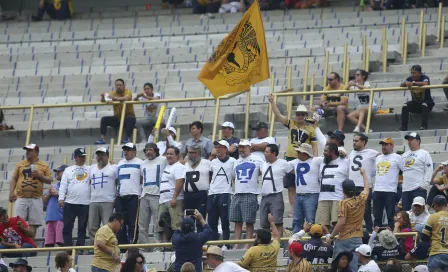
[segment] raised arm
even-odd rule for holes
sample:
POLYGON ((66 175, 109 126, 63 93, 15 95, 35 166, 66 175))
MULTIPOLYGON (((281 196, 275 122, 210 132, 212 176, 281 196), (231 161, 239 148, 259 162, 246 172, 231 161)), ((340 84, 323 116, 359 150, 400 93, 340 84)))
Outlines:
POLYGON ((271 105, 272 109, 272 110, 274 114, 280 121, 283 125, 287 125, 288 121, 288 118, 282 115, 279 110, 277 106, 276 102, 273 95, 271 94, 268 95, 268 100, 271 105))

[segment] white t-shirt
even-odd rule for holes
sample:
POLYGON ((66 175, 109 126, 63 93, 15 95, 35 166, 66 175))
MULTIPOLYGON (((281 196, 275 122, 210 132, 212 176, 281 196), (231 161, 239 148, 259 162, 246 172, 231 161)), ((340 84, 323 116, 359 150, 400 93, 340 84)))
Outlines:
POLYGON ((114 202, 116 194, 116 186, 115 182, 118 177, 118 170, 117 165, 113 165, 109 163, 100 170, 97 164, 91 165, 89 174, 91 182, 91 195, 90 202, 114 202))
MULTIPOLYGON (((176 180, 185 178, 185 166, 178 162, 171 165, 168 164, 163 172, 160 187, 160 196, 159 203, 162 204, 172 200, 175 190, 176 184, 176 180)), ((182 189, 177 198, 177 200, 183 199, 183 191, 182 189)))
POLYGON ((210 184, 210 171, 211 161, 205 159, 201 159, 200 163, 195 167, 197 168, 193 169, 188 161, 185 165, 185 176, 184 191, 189 192, 208 191, 210 184))
POLYGON ((376 171, 375 180, 374 191, 387 192, 392 192, 396 193, 397 191, 399 173, 403 168, 403 160, 401 156, 395 153, 391 153, 393 154, 385 155, 383 154, 376 157, 375 165, 376 171))
POLYGON ((141 167, 141 175, 143 178, 143 188, 142 192, 141 197, 143 197, 147 194, 152 195, 156 195, 156 196, 160 195, 160 183, 162 174, 167 164, 166 158, 162 156, 158 156, 152 160, 147 159, 142 162, 141 167))
POLYGON ((212 173, 212 179, 209 191, 209 195, 220 194, 231 193, 232 181, 234 177, 234 171, 233 171, 236 159, 229 156, 227 161, 223 162, 217 158, 213 159, 211 163, 210 170, 212 173))
POLYGON ((295 178, 296 192, 297 194, 310 193, 320 193, 320 185, 319 172, 320 166, 323 160, 323 157, 315 157, 304 161, 297 159, 289 162, 295 171, 295 178))
POLYGON ((90 205, 90 184, 89 171, 90 167, 85 165, 81 166, 73 165, 65 169, 61 181, 59 192, 59 196, 58 200, 63 200, 67 203, 73 204, 90 205))
POLYGON ((250 271, 243 268, 237 264, 229 261, 227 261, 222 263, 212 271, 217 272, 248 272, 250 271))
POLYGON ((240 158, 236 161, 234 169, 235 181, 235 194, 242 193, 246 193, 259 194, 258 182, 258 178, 261 166, 263 164, 263 160, 258 156, 252 154, 245 158, 240 158))
POLYGON ((423 212, 418 216, 415 215, 411 210, 407 212, 409 214, 410 220, 411 225, 413 226, 416 224, 418 224, 425 225, 430 215, 430 214, 425 206, 425 211, 423 212))
MULTIPOLYGON (((368 92, 364 92, 361 90, 356 86, 351 86, 350 85, 349 90, 360 90, 360 92, 356 93, 358 100, 360 106, 368 106, 370 98, 370 94, 368 92)), ((367 81, 365 81, 363 87, 366 88, 371 88, 371 86, 369 82, 367 81)), ((376 104, 374 100, 371 107, 376 107, 376 104)))
MULTIPOLYGON (((148 104, 145 104, 145 107, 152 106, 157 106, 161 104, 159 103, 153 103, 149 102, 148 104)), ((154 93, 153 96, 153 98, 157 98, 161 99, 161 94, 159 93, 154 93)), ((151 100, 150 100, 142 96, 138 99, 141 101, 153 101, 151 100)))
MULTIPOLYGON (((180 149, 181 149, 182 145, 183 144, 177 141, 174 141, 173 137, 170 134, 165 140, 161 141, 160 141, 156 144, 159 149, 159 154, 164 156, 167 148, 167 144, 171 147, 176 147, 180 149)), ((154 143, 154 136, 151 134, 148 138, 148 143, 154 143)))
POLYGON ((283 179, 287 173, 293 172, 293 167, 287 162, 283 159, 277 159, 274 163, 270 163, 266 162, 263 163, 261 169, 262 182, 261 195, 264 196, 271 194, 278 193, 283 191, 283 179))
POLYGON ((414 151, 408 150, 402 155, 404 164, 403 169, 403 179, 402 188, 403 192, 410 191, 414 190, 420 187, 425 189, 429 189, 433 170, 433 164, 432 159, 429 153, 426 150, 421 149, 414 151))
POLYGON ((141 196, 142 187, 140 182, 141 180, 141 165, 143 161, 139 158, 135 158, 131 160, 122 159, 118 164, 118 196, 136 195, 141 196))
POLYGON ((364 265, 361 265, 358 270, 358 272, 381 272, 380 268, 374 260, 371 260, 370 262, 364 265))
POLYGON ((323 163, 320 165, 319 172, 321 183, 321 191, 319 197, 319 201, 326 200, 338 201, 343 200, 344 196, 343 197, 342 182, 348 178, 349 170, 349 160, 348 160, 339 157, 328 164, 323 163))
POLYGON ((364 183, 363 178, 359 171, 361 167, 365 170, 369 183, 370 189, 372 186, 372 179, 375 175, 375 160, 378 153, 377 151, 370 149, 365 149, 361 151, 357 151, 353 150, 350 154, 348 158, 350 162, 349 175, 349 179, 354 180, 356 187, 364 187, 364 183))
MULTIPOLYGON (((260 144, 265 143, 270 144, 274 144, 276 143, 274 138, 272 137, 267 137, 262 139, 256 138, 251 139, 250 142, 252 144, 260 144)), ((253 151, 252 154, 253 155, 260 157, 264 162, 265 160, 264 151, 253 151)))

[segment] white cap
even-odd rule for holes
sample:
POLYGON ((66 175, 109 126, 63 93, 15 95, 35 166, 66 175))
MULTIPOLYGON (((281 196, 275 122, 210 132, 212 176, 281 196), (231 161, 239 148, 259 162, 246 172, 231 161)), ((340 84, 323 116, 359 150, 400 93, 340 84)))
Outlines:
POLYGON ((29 144, 23 147, 24 150, 35 150, 37 147, 37 145, 32 143, 29 144))
POLYGON ((177 135, 177 132, 175 128, 173 127, 168 127, 168 130, 172 132, 173 133, 175 134, 173 135, 177 135))
POLYGON ((448 160, 443 162, 442 161, 441 165, 446 166, 448 165, 448 160))
POLYGON ((309 144, 303 143, 298 147, 300 148, 295 148, 296 151, 301 153, 305 153, 309 155, 311 157, 313 157, 313 153, 312 146, 309 144))
POLYGON ((126 148, 130 148, 131 149, 136 150, 136 146, 132 143, 131 142, 124 144, 122 148, 122 149, 126 148))
POLYGON ((425 204, 425 199, 423 197, 417 196, 419 197, 415 197, 413 200, 412 206, 415 205, 421 206, 425 206, 426 202, 425 204))
POLYGON ((415 267, 414 270, 416 272, 429 272, 428 266, 426 265, 419 265, 415 267))
POLYGON ((303 112, 307 113, 308 111, 306 107, 307 106, 305 106, 302 104, 301 104, 297 107, 296 112, 303 112))
POLYGON ((240 146, 251 146, 251 142, 250 144, 249 140, 241 140, 239 144, 237 145, 240 146))
POLYGON ((229 127, 233 129, 235 129, 234 124, 231 122, 227 121, 225 122, 220 126, 223 127, 229 127))
POLYGON ((225 140, 221 140, 217 141, 214 141, 214 145, 216 146, 217 145, 225 146, 228 150, 229 148, 230 147, 228 142, 225 140))
POLYGON ((101 152, 104 153, 108 153, 108 151, 106 147, 101 147, 97 149, 95 153, 101 152))
POLYGON ((364 245, 360 245, 357 249, 356 247, 355 251, 360 253, 362 255, 367 257, 371 257, 372 253, 372 249, 369 245, 365 244, 362 244, 364 245))

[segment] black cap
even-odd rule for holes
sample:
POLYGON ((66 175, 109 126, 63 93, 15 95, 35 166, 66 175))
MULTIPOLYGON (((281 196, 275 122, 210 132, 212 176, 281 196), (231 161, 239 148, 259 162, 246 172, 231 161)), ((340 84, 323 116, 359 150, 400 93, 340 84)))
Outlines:
POLYGON ((181 224, 181 231, 184 233, 194 232, 195 224, 193 219, 189 217, 185 217, 187 218, 184 218, 181 224))
POLYGON ((448 205, 448 203, 446 197, 442 195, 439 195, 435 196, 433 200, 433 204, 440 206, 444 206, 448 205))
POLYGON ((75 150, 73 154, 75 155, 73 156, 85 156, 87 155, 84 148, 78 148, 76 149, 75 150))
POLYGON ((415 132, 412 132, 408 134, 404 137, 406 140, 411 139, 421 140, 421 139, 419 134, 415 132))
POLYGON ((4 212, 8 212, 7 211, 5 208, 1 207, 0 208, 0 215, 4 213, 4 212))
POLYGON ((19 266, 23 266, 27 267, 27 271, 30 272, 32 271, 32 267, 28 265, 28 262, 24 259, 20 258, 18 259, 17 260, 17 261, 13 263, 9 263, 9 266, 12 268, 19 266))
POLYGON ((345 137, 345 135, 342 131, 338 130, 336 130, 333 132, 331 131, 327 132, 327 135, 331 138, 337 138, 341 141, 344 141, 345 137))
POLYGON ((258 122, 255 127, 255 130, 259 130, 263 128, 267 129, 269 128, 267 123, 263 122, 258 122))
POLYGON ((65 169, 69 166, 64 164, 59 166, 56 168, 52 170, 55 172, 61 172, 65 171, 65 169))
POLYGON ((345 179, 342 184, 342 188, 344 193, 349 196, 353 196, 355 194, 356 190, 356 186, 353 180, 349 179, 345 179))

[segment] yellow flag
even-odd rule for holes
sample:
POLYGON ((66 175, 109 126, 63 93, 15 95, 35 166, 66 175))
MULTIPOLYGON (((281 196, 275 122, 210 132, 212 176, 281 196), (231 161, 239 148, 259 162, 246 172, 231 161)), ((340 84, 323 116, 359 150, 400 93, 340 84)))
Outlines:
POLYGON ((265 35, 262 18, 260 11, 258 0, 255 1, 229 35, 226 36, 216 48, 202 69, 198 77, 201 82, 208 87, 214 97, 216 98, 223 95, 247 90, 252 85, 269 78, 269 67, 265 35))

